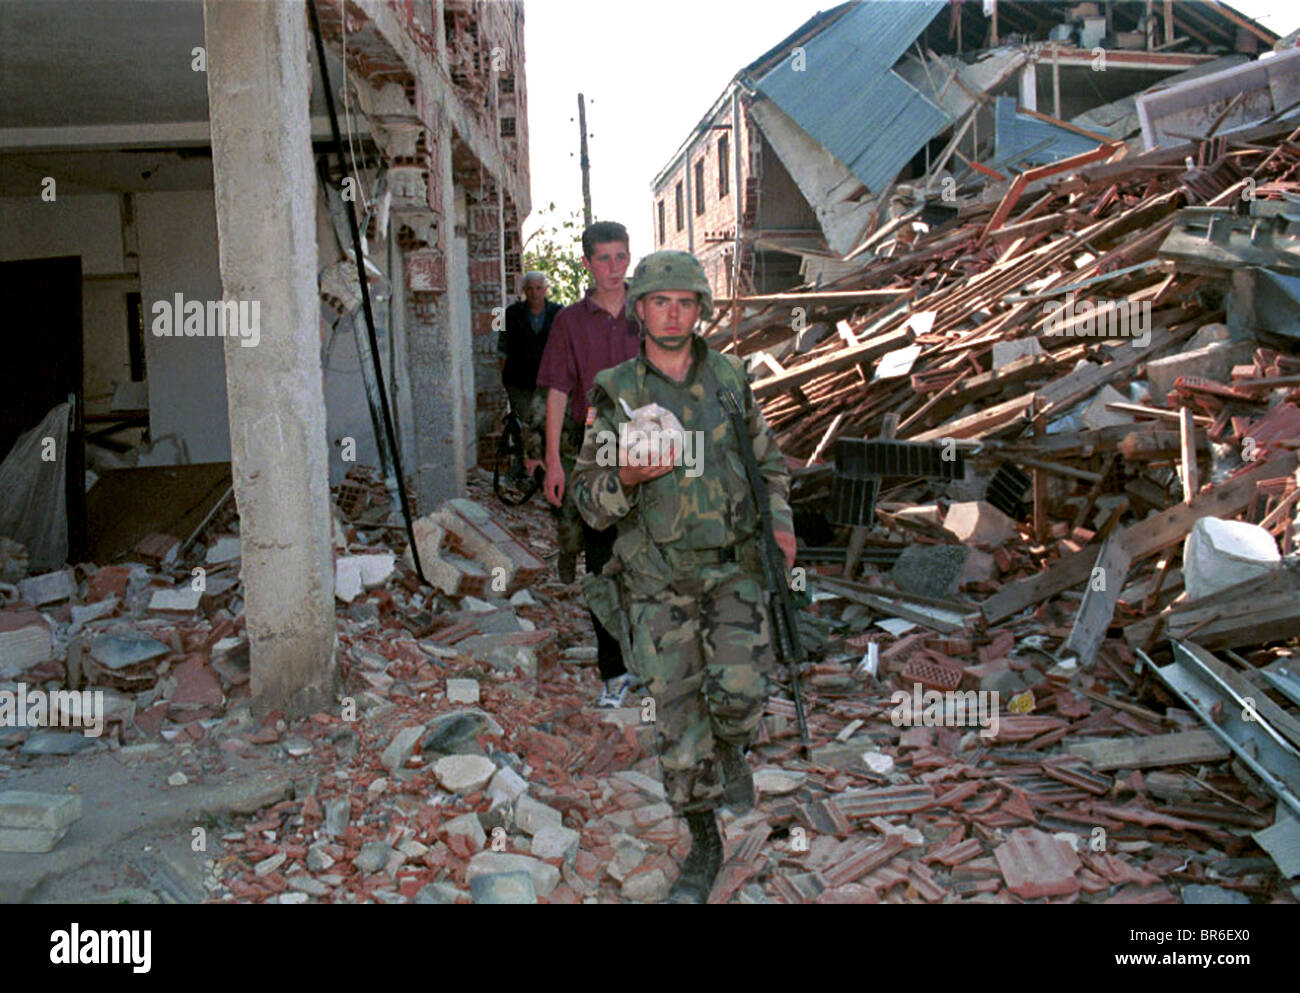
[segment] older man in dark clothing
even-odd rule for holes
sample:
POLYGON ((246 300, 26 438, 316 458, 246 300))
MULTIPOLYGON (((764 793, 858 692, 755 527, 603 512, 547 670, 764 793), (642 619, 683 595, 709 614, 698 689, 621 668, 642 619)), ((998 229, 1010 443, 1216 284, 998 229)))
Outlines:
POLYGON ((555 316, 562 310, 559 304, 547 300, 548 283, 545 274, 532 270, 523 277, 525 299, 506 308, 504 328, 499 338, 497 351, 503 384, 510 399, 511 406, 521 423, 525 455, 525 465, 530 474, 535 467, 544 465, 545 447, 544 435, 546 390, 538 390, 536 381, 539 367, 555 316))

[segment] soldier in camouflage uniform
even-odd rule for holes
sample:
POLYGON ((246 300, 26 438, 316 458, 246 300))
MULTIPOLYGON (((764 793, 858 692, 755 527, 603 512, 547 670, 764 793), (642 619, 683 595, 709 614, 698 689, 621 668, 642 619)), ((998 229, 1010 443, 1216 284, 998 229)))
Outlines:
POLYGON ((574 497, 580 513, 593 528, 619 525, 612 562, 586 586, 592 611, 630 643, 624 654, 629 670, 649 684, 668 800, 689 824, 694 845, 669 899, 703 903, 721 864, 722 847, 714 812, 721 800, 738 812, 753 806, 753 782, 743 752, 761 718, 773 663, 757 536, 759 520, 732 427, 717 397, 719 387, 733 392, 746 412, 754 453, 766 485, 777 539, 792 566, 795 546, 784 459, 751 393, 741 360, 711 351, 692 328, 712 311, 711 289, 697 260, 686 252, 661 251, 647 256, 636 269, 628 294, 628 308, 644 332, 640 355, 597 375, 590 399, 595 412, 574 470, 574 497), (668 452, 651 444, 648 459, 635 458, 636 436, 625 435, 619 448, 620 425, 626 430, 627 412, 654 403, 675 413, 685 433, 668 452))

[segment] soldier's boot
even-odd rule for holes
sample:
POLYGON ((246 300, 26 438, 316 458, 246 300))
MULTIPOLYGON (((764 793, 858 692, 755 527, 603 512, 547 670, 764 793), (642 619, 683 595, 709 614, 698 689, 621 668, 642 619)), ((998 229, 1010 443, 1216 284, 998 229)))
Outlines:
POLYGON ((669 903, 684 903, 705 904, 722 863, 723 845, 713 810, 694 812, 685 814, 692 838, 692 849, 682 864, 680 874, 670 891, 667 899, 669 903))
POLYGON ((727 742, 715 738, 715 749, 720 762, 726 785, 724 789, 723 800, 724 804, 737 814, 743 814, 753 809, 755 802, 755 794, 752 774, 745 757, 742 746, 735 742, 727 742))

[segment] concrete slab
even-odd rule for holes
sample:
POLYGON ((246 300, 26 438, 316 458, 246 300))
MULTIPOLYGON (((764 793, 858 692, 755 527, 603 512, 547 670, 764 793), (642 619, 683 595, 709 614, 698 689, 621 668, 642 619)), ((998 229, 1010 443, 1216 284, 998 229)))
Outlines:
MULTIPOLYGON (((81 797, 83 814, 53 851, 41 855, 0 853, 0 903, 45 902, 56 887, 61 895, 92 877, 107 880, 114 871, 125 873, 131 859, 138 859, 147 843, 172 839, 180 852, 187 850, 195 828, 207 828, 211 819, 237 813, 250 813, 285 798, 294 788, 288 773, 263 761, 232 757, 217 781, 164 789, 160 786, 177 761, 164 759, 125 766, 108 752, 80 756, 57 764, 47 762, 9 774, 5 786, 12 790, 59 794, 74 792, 81 797)), ((212 857, 213 843, 209 836, 208 852, 185 857, 187 875, 201 873, 202 861, 212 857)), ((128 885, 125 877, 115 885, 128 885)), ((140 885, 137 877, 129 885, 140 885)))

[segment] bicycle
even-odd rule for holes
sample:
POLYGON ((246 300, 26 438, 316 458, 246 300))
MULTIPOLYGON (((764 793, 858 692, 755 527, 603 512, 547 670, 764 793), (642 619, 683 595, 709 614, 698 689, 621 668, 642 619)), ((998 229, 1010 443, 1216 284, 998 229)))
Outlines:
POLYGON ((525 470, 522 426, 517 416, 507 400, 503 429, 498 439, 493 469, 493 488, 496 495, 506 506, 518 506, 527 502, 543 486, 543 475, 539 466, 531 475, 525 470))

